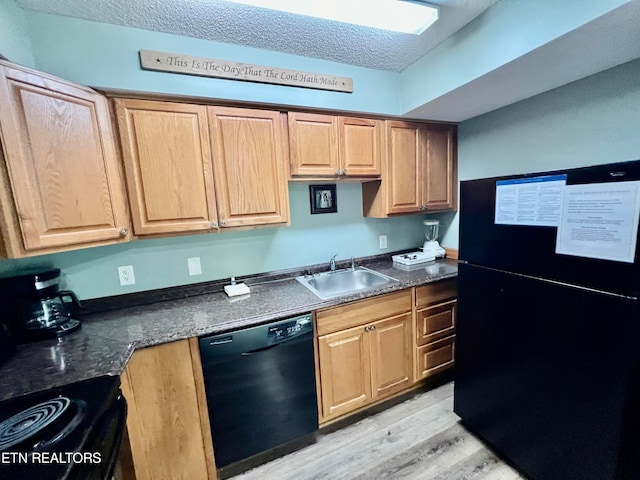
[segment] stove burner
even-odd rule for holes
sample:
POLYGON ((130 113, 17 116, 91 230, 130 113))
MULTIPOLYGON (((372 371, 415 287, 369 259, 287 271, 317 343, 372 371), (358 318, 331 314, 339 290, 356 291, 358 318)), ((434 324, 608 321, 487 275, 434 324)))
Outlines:
POLYGON ((4 451, 25 441, 37 434, 51 424, 62 415, 68 408, 72 402, 69 398, 61 396, 36 405, 16 414, 0 423, 0 451, 4 451))

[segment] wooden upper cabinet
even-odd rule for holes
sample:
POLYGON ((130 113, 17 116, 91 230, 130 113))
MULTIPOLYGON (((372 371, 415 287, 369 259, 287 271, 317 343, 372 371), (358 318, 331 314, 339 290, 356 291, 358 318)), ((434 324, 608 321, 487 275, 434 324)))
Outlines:
POLYGON ((296 112, 290 112, 288 115, 291 174, 303 176, 321 175, 330 176, 339 174, 338 122, 336 116, 296 112))
POLYGON ((379 120, 366 119, 350 117, 339 117, 340 146, 341 168, 341 175, 354 176, 378 176, 381 172, 383 122, 379 120))
POLYGON ((118 242, 128 240, 128 217, 122 175, 116 152, 107 100, 92 90, 36 71, 0 64, 0 120, 4 161, 1 170, 2 178, 2 225, 5 249, 8 256, 21 256, 84 246, 118 242))
POLYGON ((286 168, 288 164, 288 155, 286 129, 286 115, 275 111, 225 107, 208 107, 210 131, 214 148, 214 176, 219 220, 222 227, 269 224, 287 224, 289 220, 289 206, 286 168))
POLYGON ((456 148, 455 127, 447 125, 429 125, 424 128, 423 135, 425 136, 423 162, 422 205, 428 210, 448 210, 456 208, 457 198, 457 165, 456 148))
POLYGON ((217 217, 214 188, 212 160, 206 107, 201 105, 126 99, 116 99, 115 102, 125 167, 134 231, 138 235, 201 231, 217 227, 217 217))
POLYGON ((291 159, 291 176, 296 177, 375 177, 381 174, 383 122, 379 120, 297 112, 288 112, 289 132, 289 144, 291 159))
POLYGON ((365 216, 376 217, 385 217, 394 214, 452 210, 456 209, 457 183, 456 130, 455 125, 442 125, 390 120, 385 122, 386 145, 382 181, 363 184, 363 210, 365 216))
POLYGON ((386 126, 387 144, 387 158, 384 179, 388 192, 388 213, 402 213, 420 211, 422 203, 419 180, 421 173, 422 149, 420 124, 397 121, 388 121, 386 126))

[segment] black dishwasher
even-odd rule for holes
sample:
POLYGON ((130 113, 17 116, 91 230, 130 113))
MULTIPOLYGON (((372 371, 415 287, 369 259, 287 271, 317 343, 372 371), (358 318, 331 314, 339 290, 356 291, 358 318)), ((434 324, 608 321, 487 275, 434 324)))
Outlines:
POLYGON ((233 465, 250 457, 307 436, 318 429, 318 420, 313 339, 313 320, 310 314, 219 335, 200 338, 200 347, 216 463, 222 474, 227 466, 229 471, 236 470, 233 465))

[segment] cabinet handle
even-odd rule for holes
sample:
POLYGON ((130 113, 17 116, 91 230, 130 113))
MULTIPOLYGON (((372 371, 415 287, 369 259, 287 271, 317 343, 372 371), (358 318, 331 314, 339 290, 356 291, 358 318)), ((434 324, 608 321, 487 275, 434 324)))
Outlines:
POLYGON ((346 175, 347 171, 346 169, 343 169, 341 173, 342 175, 346 175))
POLYGON ((218 223, 216 222, 211 222, 211 228, 215 228, 214 229, 218 228, 218 223))
POLYGON ((374 330, 375 330, 375 326, 373 325, 368 325, 370 326, 366 326, 364 330, 366 331, 364 332, 370 332, 374 330))
POLYGON ((336 173, 334 174, 339 176, 340 174, 340 170, 338 169, 334 172, 336 173))
POLYGON ((128 229, 124 228, 121 228, 119 232, 120 236, 124 237, 125 236, 128 234, 128 229))
POLYGON ((371 325, 370 330, 370 331, 374 331, 376 329, 375 325, 371 325))
POLYGON ((220 226, 224 227, 226 224, 226 220, 222 219, 224 220, 220 220, 220 226))

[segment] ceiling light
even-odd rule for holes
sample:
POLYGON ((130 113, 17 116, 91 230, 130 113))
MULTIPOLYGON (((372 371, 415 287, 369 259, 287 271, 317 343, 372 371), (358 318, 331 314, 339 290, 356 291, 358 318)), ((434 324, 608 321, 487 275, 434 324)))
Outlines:
POLYGON ((238 3, 296 14, 375 28, 419 35, 438 19, 438 8, 418 1, 402 0, 229 0, 238 3))

